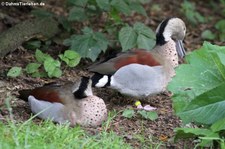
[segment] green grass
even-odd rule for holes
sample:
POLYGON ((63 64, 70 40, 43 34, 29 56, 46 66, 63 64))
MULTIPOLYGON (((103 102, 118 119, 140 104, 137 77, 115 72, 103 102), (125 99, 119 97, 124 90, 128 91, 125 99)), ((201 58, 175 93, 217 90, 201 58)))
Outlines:
POLYGON ((85 148, 92 149, 97 149, 102 148, 107 149, 111 148, 115 149, 120 148, 128 149, 132 147, 125 143, 122 137, 118 136, 114 131, 107 132, 108 129, 112 120, 118 113, 114 112, 109 112, 108 120, 103 124, 102 131, 95 135, 91 135, 80 127, 78 126, 72 128, 65 124, 63 125, 55 124, 50 121, 44 121, 39 124, 35 124, 32 120, 36 115, 32 117, 28 120, 22 123, 15 123, 13 118, 12 109, 9 103, 10 96, 6 100, 6 105, 9 111, 9 118, 7 124, 0 122, 0 149, 9 149, 13 148, 22 149, 29 149, 27 148, 36 149, 66 149, 70 148, 75 149, 81 149, 85 148))
MULTIPOLYGON (((21 123, 16 123, 13 117, 12 110, 9 101, 11 99, 10 95, 6 100, 6 105, 8 109, 9 113, 9 117, 7 123, 0 122, 0 149, 35 149, 69 149, 67 148, 76 149, 118 149, 122 148, 124 149, 128 149, 132 148, 131 145, 125 142, 122 136, 118 136, 115 132, 113 132, 110 128, 112 121, 121 111, 117 112, 115 111, 111 111, 108 113, 108 117, 107 121, 103 124, 101 132, 96 130, 97 133, 95 135, 91 135, 81 127, 77 126, 73 128, 66 124, 62 125, 56 124, 50 121, 44 121, 38 124, 32 121, 37 115, 32 116, 29 120, 21 123)), ((141 128, 143 133, 134 135, 134 139, 138 141, 143 148, 157 149, 163 144, 154 142, 151 137, 149 138, 143 137, 146 135, 143 134, 145 132, 143 126, 141 128)))
POLYGON ((57 125, 49 121, 46 121, 40 124, 35 124, 31 121, 23 125, 23 123, 17 124, 12 123, 10 120, 9 124, 0 123, 0 148, 4 149, 17 148, 30 148, 34 149, 39 148, 44 148, 48 149, 55 148, 59 149, 62 148, 90 148, 94 149, 105 148, 132 148, 128 144, 124 143, 122 137, 117 136, 117 134, 111 131, 109 132, 103 131, 96 135, 90 135, 84 130, 79 126, 72 128, 67 125, 57 125))

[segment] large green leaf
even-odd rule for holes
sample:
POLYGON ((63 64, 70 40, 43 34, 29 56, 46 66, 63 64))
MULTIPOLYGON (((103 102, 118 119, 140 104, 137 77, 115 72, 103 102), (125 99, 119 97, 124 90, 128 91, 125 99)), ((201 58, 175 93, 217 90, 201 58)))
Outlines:
POLYGON ((80 7, 74 7, 70 10, 68 18, 69 21, 81 21, 79 22, 86 20, 87 18, 85 11, 85 9, 80 7))
POLYGON ((142 48, 147 50, 151 50, 155 45, 155 33, 149 28, 142 23, 138 22, 136 23, 135 23, 133 27, 127 26, 122 28, 119 33, 119 40, 122 46, 122 50, 125 51, 132 48, 142 48))
POLYGON ((186 123, 193 121, 204 124, 212 124, 220 119, 225 118, 225 109, 224 111, 225 103, 225 83, 223 83, 223 84, 211 90, 204 93, 199 96, 195 97, 188 105, 185 109, 186 110, 177 113, 177 115, 181 117, 185 124, 186 123))
POLYGON ((225 118, 221 119, 214 123, 211 127, 212 131, 214 132, 218 132, 222 130, 225 130, 225 118))
POLYGON ((109 0, 96 0, 97 5, 102 9, 108 11, 109 11, 110 7, 110 3, 109 0))
POLYGON ((179 138, 192 138, 196 136, 212 136, 216 137, 219 135, 215 133, 208 129, 198 128, 175 128, 176 136, 175 135, 175 140, 179 138))
POLYGON ((172 101, 173 99, 173 105, 177 115, 179 115, 184 122, 196 121, 197 122, 206 124, 210 124, 221 118, 225 116, 222 109, 221 109, 225 104, 223 100, 225 99, 224 89, 223 89, 225 81, 225 67, 221 60, 225 53, 225 47, 221 47, 205 42, 202 48, 193 52, 186 57, 187 64, 180 65, 176 70, 176 75, 169 84, 168 88, 173 94, 172 101), (219 113, 220 110, 223 113, 219 113))
POLYGON ((99 55, 101 51, 105 51, 106 50, 108 45, 108 41, 104 35, 102 33, 98 32, 93 32, 92 29, 86 27, 86 28, 82 30, 84 34, 82 35, 75 35, 70 38, 72 39, 68 39, 64 41, 65 46, 66 45, 70 45, 71 46, 70 49, 75 51, 79 53, 81 57, 84 57, 89 58, 93 61, 95 61, 98 56, 99 55))
POLYGON ((135 22, 133 29, 134 27, 134 29, 138 34, 142 34, 147 37, 151 39, 154 39, 155 41, 156 37, 154 31, 151 31, 153 30, 142 23, 138 22, 136 24, 135 22))
POLYGON ((128 27, 124 27, 120 30, 119 35, 119 40, 122 46, 122 50, 125 51, 136 46, 137 37, 137 33, 135 31, 132 27, 126 26, 128 27))
MULTIPOLYGON (((194 138, 198 137, 200 138, 202 137, 219 138, 219 137, 218 133, 216 133, 210 130, 211 129, 195 128, 175 128, 175 130, 176 134, 174 139, 176 140, 181 138, 185 139, 186 138, 194 138)), ((198 145, 202 146, 206 146, 213 143, 213 140, 212 139, 206 140, 202 139, 202 141, 201 139, 198 145)))
POLYGON ((113 7, 120 12, 124 13, 126 15, 130 15, 131 14, 131 10, 129 6, 125 1, 121 0, 112 0, 111 3, 112 8, 113 7))
POLYGON ((74 4, 72 5, 83 7, 87 4, 88 0, 68 0, 69 5, 70 4, 74 4))
POLYGON ((146 26, 142 23, 137 22, 136 24, 135 22, 133 29, 134 27, 134 29, 137 33, 138 34, 137 41, 137 48, 142 48, 147 50, 151 50, 155 45, 155 34, 150 28, 146 26))
POLYGON ((130 6, 130 9, 135 11, 138 12, 138 13, 143 15, 147 17, 147 14, 144 7, 139 3, 137 2, 131 2, 129 6, 130 6))

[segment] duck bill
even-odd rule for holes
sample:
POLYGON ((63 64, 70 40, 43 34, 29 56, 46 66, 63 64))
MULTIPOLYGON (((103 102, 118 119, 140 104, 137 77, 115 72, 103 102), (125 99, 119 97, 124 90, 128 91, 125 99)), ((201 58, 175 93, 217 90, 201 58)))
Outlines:
POLYGON ((183 44, 182 40, 177 40, 176 43, 176 48, 178 55, 180 58, 184 58, 186 54, 183 44))

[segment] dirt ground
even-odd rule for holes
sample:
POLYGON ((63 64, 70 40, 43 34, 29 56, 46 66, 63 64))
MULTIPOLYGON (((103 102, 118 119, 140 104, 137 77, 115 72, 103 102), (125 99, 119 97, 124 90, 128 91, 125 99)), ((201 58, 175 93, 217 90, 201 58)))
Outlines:
MULTIPOLYGON (((77 77, 83 75, 89 76, 93 75, 85 69, 92 63, 87 60, 82 60, 81 64, 77 67, 72 69, 66 68, 63 69, 63 76, 57 79, 41 78, 33 78, 24 74, 17 78, 9 78, 5 75, 9 69, 14 66, 19 66, 24 68, 30 62, 34 61, 34 51, 25 49, 23 47, 19 47, 18 49, 1 59, 0 64, 0 120, 5 120, 9 113, 5 105, 5 101, 6 97, 12 97, 10 102, 12 107, 15 120, 19 122, 22 122, 30 118, 31 113, 28 104, 15 97, 18 95, 18 90, 37 87, 50 82, 64 82, 69 80, 72 81, 77 77)), ((149 104, 156 107, 159 118, 154 121, 146 120, 138 116, 131 119, 124 118, 120 113, 114 118, 110 126, 110 129, 114 130, 118 135, 123 136, 125 140, 133 146, 137 148, 141 148, 141 142, 136 139, 134 135, 141 134, 149 138, 150 135, 154 142, 164 141, 165 148, 182 148, 188 144, 189 147, 194 146, 193 141, 185 141, 173 142, 172 139, 174 135, 173 129, 180 126, 182 124, 178 117, 175 116, 172 107, 172 102, 170 98, 167 94, 161 94, 156 96, 142 99, 143 104, 149 104)), ((124 19, 131 24, 134 22, 139 21, 143 22, 151 27, 155 29, 159 22, 163 19, 170 16, 177 16, 181 18, 186 22, 185 16, 180 13, 180 3, 183 1, 153 0, 150 4, 145 6, 145 7, 150 18, 143 20, 143 17, 136 15, 124 19), (161 10, 159 11, 151 11, 151 4, 160 4, 161 10)), ((126 97, 110 89, 94 89, 94 93, 98 96, 104 99, 109 110, 115 110, 118 112, 134 105, 135 98, 130 97, 126 97)), ((189 25, 187 22, 187 35, 185 39, 185 46, 188 52, 200 47, 203 41, 200 35, 202 31, 213 26, 213 21, 209 24, 203 24, 195 26, 189 25)), ((29 13, 30 9, 26 8, 17 8, 3 9, 2 12, 15 18, 15 22, 29 18, 30 18, 29 13)), ((221 17, 210 10, 210 7, 206 4, 200 1, 197 6, 198 10, 205 16, 208 15, 216 16, 215 20, 221 17)), ((66 48, 64 46, 52 45, 48 53, 51 55, 56 56, 66 48)), ((0 20, 0 33, 15 24, 6 20, 0 20)), ((63 12, 63 8, 60 7, 60 3, 52 3, 49 0, 49 5, 54 6, 55 10, 50 8, 49 9, 54 12, 63 12)), ((87 129, 92 133, 96 132, 92 128, 87 129)), ((40 121, 37 117, 34 121, 38 122, 40 121)), ((223 44, 219 42, 215 42, 213 43, 223 44)))

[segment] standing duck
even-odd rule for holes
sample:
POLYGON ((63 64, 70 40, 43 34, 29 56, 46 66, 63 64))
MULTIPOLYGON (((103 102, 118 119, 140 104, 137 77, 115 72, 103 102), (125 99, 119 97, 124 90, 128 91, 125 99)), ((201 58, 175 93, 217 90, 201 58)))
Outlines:
POLYGON ((106 106, 103 100, 98 97, 93 95, 92 90, 92 82, 90 78, 86 77, 82 77, 73 82, 62 85, 54 84, 50 84, 40 87, 32 89, 22 90, 19 91, 19 98, 20 98, 28 102, 31 108, 31 111, 39 117, 43 119, 49 119, 55 122, 62 123, 69 122, 71 126, 78 124, 85 126, 92 126, 94 127, 100 125, 107 117, 107 111, 106 106))
POLYGON ((89 71, 95 72, 95 75, 92 76, 93 86, 98 87, 109 87, 117 90, 123 94, 139 97, 144 97, 155 94, 165 91, 166 87, 168 83, 175 74, 175 69, 178 65, 178 56, 182 59, 185 55, 185 51, 182 42, 185 36, 186 30, 185 23, 180 19, 175 17, 173 18, 168 18, 162 21, 159 25, 156 30, 156 46, 150 51, 135 49, 121 54, 116 57, 109 60, 105 62, 96 64, 89 67, 89 71))

